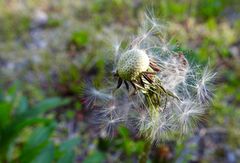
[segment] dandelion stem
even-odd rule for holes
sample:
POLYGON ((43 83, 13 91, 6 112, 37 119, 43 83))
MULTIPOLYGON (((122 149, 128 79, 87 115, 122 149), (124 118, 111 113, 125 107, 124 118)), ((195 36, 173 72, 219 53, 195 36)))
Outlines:
POLYGON ((152 143, 150 141, 146 141, 144 145, 143 153, 140 155, 139 163, 147 163, 149 153, 151 149, 152 143))

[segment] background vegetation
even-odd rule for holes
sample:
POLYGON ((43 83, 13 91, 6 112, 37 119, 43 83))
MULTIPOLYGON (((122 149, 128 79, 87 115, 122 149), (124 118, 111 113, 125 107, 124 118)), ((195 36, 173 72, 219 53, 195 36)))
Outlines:
POLYGON ((84 0, 40 0, 1 0, 0 5, 0 122, 0 162, 82 162, 86 163, 117 162, 136 162, 143 149, 143 140, 123 127, 119 128, 115 138, 109 139, 99 134, 97 126, 93 124, 91 114, 93 110, 86 106, 83 96, 85 88, 91 85, 101 88, 106 85, 105 77, 111 74, 107 70, 108 64, 109 44, 111 37, 120 36, 127 38, 137 32, 145 11, 153 12, 160 21, 168 23, 168 30, 167 39, 172 44, 179 44, 186 55, 191 61, 204 64, 209 63, 211 68, 218 73, 215 83, 215 93, 213 102, 205 118, 206 120, 193 135, 185 136, 176 140, 169 140, 153 147, 150 154, 150 162, 188 162, 192 161, 213 162, 237 162, 240 158, 240 73, 240 3, 236 0, 142 0, 92 0, 88 1, 84 0))

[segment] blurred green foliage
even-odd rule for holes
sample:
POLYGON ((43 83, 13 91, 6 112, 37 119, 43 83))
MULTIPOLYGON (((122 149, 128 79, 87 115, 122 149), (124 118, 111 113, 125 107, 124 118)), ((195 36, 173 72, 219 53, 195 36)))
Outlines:
POLYGON ((0 15, 0 23, 1 21, 0 31, 1 35, 0 40, 3 41, 16 39, 20 36, 22 36, 30 29, 31 21, 30 17, 28 15, 20 14, 16 15, 12 13, 4 13, 6 14, 1 15, 3 14, 0 15))
POLYGON ((209 18, 219 16, 219 14, 223 11, 224 7, 225 3, 224 5, 224 0, 218 0, 220 1, 212 0, 201 0, 203 1, 199 1, 198 8, 198 10, 197 15, 198 15, 206 19, 209 18))
POLYGON ((79 31, 73 32, 71 38, 70 43, 74 44, 77 48, 81 48, 85 46, 89 43, 89 36, 88 31, 84 31, 83 30, 79 31))
POLYGON ((59 27, 62 23, 62 21, 58 19, 53 18, 49 18, 46 24, 46 27, 53 28, 59 27))
POLYGON ((105 158, 105 154, 99 151, 93 151, 93 152, 89 154, 83 162, 84 163, 100 163, 104 162, 105 158))
POLYGON ((0 161, 3 162, 47 162, 51 163, 54 159, 59 162, 73 162, 74 158, 74 148, 79 142, 79 138, 73 138, 57 144, 52 140, 52 136, 57 125, 54 119, 45 117, 44 114, 56 108, 69 103, 69 100, 64 100, 60 98, 49 98, 45 100, 39 102, 34 105, 30 105, 27 98, 19 89, 18 83, 13 85, 5 91, 0 91, 0 145, 0 161), (26 132, 30 130, 32 132, 26 132))
MULTIPOLYGON (((125 160, 127 162, 132 162, 134 157, 136 158, 134 159, 138 159, 138 156, 143 152, 144 146, 144 141, 138 138, 139 139, 134 139, 132 138, 133 136, 127 128, 123 126, 120 126, 118 129, 118 135, 113 139, 115 140, 109 140, 109 138, 100 138, 98 144, 98 148, 99 150, 98 155, 102 155, 102 157, 105 156, 101 154, 102 152, 105 153, 108 151, 114 151, 118 150, 122 151, 124 156, 126 157, 125 160)), ((92 156, 92 157, 96 157, 95 156, 92 156)), ((97 157, 99 157, 100 156, 96 156, 97 157)))

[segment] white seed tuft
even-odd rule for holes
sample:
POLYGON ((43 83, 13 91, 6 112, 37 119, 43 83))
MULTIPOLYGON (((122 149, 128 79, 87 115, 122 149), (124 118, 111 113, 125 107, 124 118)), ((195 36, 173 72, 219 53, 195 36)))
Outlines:
POLYGON ((200 76, 193 67, 198 67, 198 65, 191 65, 185 57, 183 53, 174 51, 175 47, 173 48, 167 40, 166 32, 163 32, 163 26, 158 23, 157 19, 147 16, 147 22, 143 22, 144 26, 140 31, 142 32, 129 43, 128 50, 121 49, 121 44, 115 44, 113 51, 115 55, 114 63, 118 63, 113 68, 117 70, 117 74, 120 79, 120 84, 124 81, 126 86, 130 82, 135 85, 135 94, 130 97, 123 91, 114 95, 102 94, 96 90, 92 90, 90 100, 95 102, 97 97, 104 101, 109 101, 107 105, 103 101, 103 106, 100 108, 98 116, 94 120, 99 119, 103 130, 110 135, 115 132, 112 130, 120 124, 125 124, 127 127, 136 131, 150 141, 157 142, 163 139, 169 138, 177 133, 184 134, 188 133, 194 130, 205 113, 208 102, 212 97, 211 89, 212 85, 212 80, 216 74, 211 72, 206 68, 200 76), (142 83, 138 82, 142 79, 142 83))

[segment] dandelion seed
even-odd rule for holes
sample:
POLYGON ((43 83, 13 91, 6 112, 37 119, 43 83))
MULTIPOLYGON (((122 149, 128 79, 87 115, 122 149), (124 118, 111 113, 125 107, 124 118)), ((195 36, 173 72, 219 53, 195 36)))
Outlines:
POLYGON ((113 99, 115 98, 110 94, 108 93, 103 92, 105 91, 98 90, 94 88, 91 87, 91 88, 86 89, 85 94, 86 94, 84 100, 85 103, 88 108, 91 108, 91 105, 96 105, 98 101, 102 104, 104 103, 104 104, 108 102, 113 99))
POLYGON ((212 88, 212 82, 216 75, 216 73, 212 73, 212 72, 207 69, 209 68, 205 68, 203 72, 202 76, 198 81, 196 85, 197 93, 198 100, 202 103, 209 102, 212 98, 213 94, 212 93, 211 86, 212 88))
POLYGON ((140 134, 144 133, 144 131, 145 131, 147 127, 146 127, 149 122, 149 114, 146 110, 140 109, 137 114, 136 113, 134 118, 133 116, 135 123, 135 127, 139 128, 136 130, 139 130, 140 134))
POLYGON ((114 104, 108 107, 104 107, 99 109, 99 115, 100 113, 103 117, 112 116, 115 114, 117 114, 117 109, 120 109, 115 105, 114 104))
POLYGON ((120 117, 115 117, 111 116, 109 117, 105 117, 104 119, 100 119, 102 120, 100 123, 101 128, 102 132, 105 132, 107 136, 114 136, 115 133, 117 128, 119 125, 119 124, 123 122, 123 119, 120 117))
POLYGON ((148 26, 146 25, 150 24, 150 29, 154 29, 157 30, 155 31, 159 33, 161 32, 162 34, 162 30, 166 27, 162 24, 160 23, 159 22, 155 16, 149 12, 147 13, 149 14, 145 14, 145 19, 146 17, 144 24, 145 22, 144 26, 148 26))
POLYGON ((112 42, 113 42, 113 49, 115 56, 115 60, 114 63, 115 61, 115 65, 117 61, 120 54, 120 49, 122 41, 118 40, 120 39, 115 38, 112 42))
POLYGON ((182 54, 177 55, 179 56, 175 56, 175 55, 170 57, 166 60, 161 62, 161 67, 163 67, 163 69, 159 74, 160 79, 162 79, 163 84, 165 87, 166 88, 172 91, 174 90, 176 86, 184 82, 188 76, 187 75, 189 71, 189 68, 188 63, 182 54))
POLYGON ((174 125, 172 119, 172 117, 168 117, 164 114, 160 114, 157 116, 153 116, 149 124, 149 128, 150 132, 149 136, 149 140, 154 141, 156 140, 157 141, 161 140, 166 139, 169 137, 170 132, 171 132, 174 125))
POLYGON ((176 114, 178 119, 177 118, 177 122, 179 122, 179 124, 178 128, 180 128, 183 133, 187 133, 190 131, 192 131, 197 123, 198 122, 200 121, 202 115, 204 114, 205 110, 202 106, 195 101, 193 100, 188 99, 184 101, 179 103, 175 103, 175 107, 177 108, 176 114))
POLYGON ((165 52, 169 51, 167 46, 163 46, 162 48, 163 52, 165 52))

